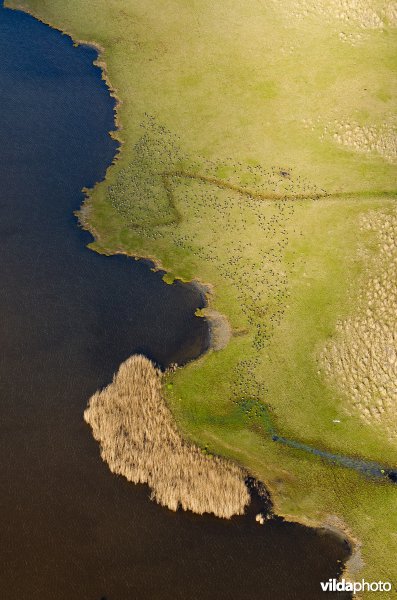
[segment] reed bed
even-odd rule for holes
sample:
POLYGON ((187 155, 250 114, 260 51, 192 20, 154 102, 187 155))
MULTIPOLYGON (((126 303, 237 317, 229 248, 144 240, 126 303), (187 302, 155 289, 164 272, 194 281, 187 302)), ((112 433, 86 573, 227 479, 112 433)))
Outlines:
POLYGON ((109 386, 93 395, 84 414, 85 421, 91 426, 94 437, 100 444, 102 457, 108 464, 112 472, 122 475, 133 483, 147 483, 152 490, 151 498, 174 511, 180 508, 198 513, 213 513, 219 517, 228 518, 236 514, 242 514, 250 499, 245 482, 246 473, 238 466, 219 457, 206 454, 198 447, 184 440, 178 431, 171 413, 162 394, 162 374, 148 359, 140 355, 134 355, 122 364, 109 386))

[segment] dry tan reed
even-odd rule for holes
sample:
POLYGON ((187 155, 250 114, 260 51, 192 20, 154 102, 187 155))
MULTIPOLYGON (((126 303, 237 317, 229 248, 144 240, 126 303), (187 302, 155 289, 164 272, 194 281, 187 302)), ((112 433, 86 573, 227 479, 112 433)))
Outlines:
POLYGON ((122 475, 134 483, 148 483, 152 490, 152 499, 173 510, 180 508, 201 514, 207 512, 229 519, 233 514, 242 514, 250 499, 248 491, 244 481, 246 474, 240 467, 221 458, 205 454, 197 447, 183 439, 177 429, 172 415, 162 395, 161 385, 162 375, 146 357, 139 355, 134 355, 124 362, 108 387, 92 396, 83 417, 92 428, 94 437, 100 443, 102 459, 108 463, 112 472, 122 475))

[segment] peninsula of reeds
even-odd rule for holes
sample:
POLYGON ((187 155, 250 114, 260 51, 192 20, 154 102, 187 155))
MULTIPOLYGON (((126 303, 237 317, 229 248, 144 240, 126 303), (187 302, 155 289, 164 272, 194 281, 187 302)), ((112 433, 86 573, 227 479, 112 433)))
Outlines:
POLYGON ((152 490, 152 499, 173 510, 180 508, 198 513, 213 513, 219 517, 229 518, 235 514, 242 514, 250 498, 244 481, 246 474, 240 467, 219 457, 205 454, 196 446, 184 440, 176 428, 172 415, 162 395, 161 386, 162 373, 148 359, 140 355, 134 355, 123 363, 109 386, 93 395, 84 414, 85 420, 92 428, 94 437, 100 443, 102 459, 108 463, 112 472, 122 475, 134 483, 147 483, 152 490))

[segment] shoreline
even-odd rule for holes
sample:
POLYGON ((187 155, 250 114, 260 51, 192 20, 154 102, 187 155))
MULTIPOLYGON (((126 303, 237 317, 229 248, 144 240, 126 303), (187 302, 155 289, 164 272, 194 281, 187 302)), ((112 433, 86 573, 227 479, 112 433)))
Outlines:
MULTIPOLYGON (((120 157, 125 142, 120 134, 123 128, 119 113, 119 108, 123 103, 112 83, 108 74, 107 65, 103 55, 106 50, 99 43, 75 38, 70 31, 62 29, 51 22, 45 20, 37 15, 31 10, 20 5, 13 7, 9 6, 7 0, 4 1, 4 9, 24 12, 43 24, 69 37, 74 45, 80 45, 89 47, 95 50, 98 55, 92 64, 101 70, 102 78, 108 88, 110 96, 115 99, 114 115, 115 130, 109 131, 109 135, 119 143, 119 147, 101 182, 107 181, 109 171, 120 157)), ((314 521, 302 515, 297 517, 283 513, 277 510, 277 515, 290 522, 321 531, 326 529, 347 540, 352 551, 351 555, 345 563, 341 576, 349 576, 348 563, 354 558, 356 550, 360 551, 361 543, 346 529, 314 521)), ((100 241, 100 235, 89 223, 89 203, 92 198, 92 194, 99 182, 98 180, 92 188, 82 188, 85 197, 80 207, 75 213, 78 219, 78 225, 91 234, 94 242, 100 241)), ((90 247, 90 250, 110 256, 118 254, 122 254, 137 260, 149 260, 153 265, 155 270, 167 272, 159 259, 151 255, 140 255, 129 253, 125 251, 108 251, 100 252, 90 247)), ((184 280, 181 276, 174 279, 186 284, 196 285, 201 291, 205 290, 205 298, 208 303, 208 309, 211 310, 210 299, 215 294, 215 286, 202 282, 198 279, 184 280)), ((270 485, 263 482, 273 508, 277 509, 277 495, 270 485)), ((207 353, 205 353, 195 360, 198 360, 207 353)), ((237 466, 241 466, 238 462, 234 461, 237 466)), ((203 315, 210 321, 210 317, 203 315)), ((225 316, 221 315, 230 324, 225 316)), ((211 343, 208 351, 212 349, 211 343)))
MULTIPOLYGON (((194 278, 189 280, 182 277, 173 276, 172 281, 168 281, 163 277, 164 284, 171 285, 175 281, 179 281, 183 284, 187 284, 196 287, 204 299, 206 306, 201 309, 197 308, 196 317, 207 319, 209 326, 209 345, 208 350, 195 360, 197 360, 203 356, 209 351, 218 351, 226 347, 231 338, 236 334, 227 316, 212 308, 212 300, 215 294, 215 285, 202 281, 198 278, 194 278)), ((159 259, 153 255, 149 254, 141 255, 128 252, 124 250, 115 250, 105 249, 101 252, 94 248, 90 248, 91 250, 108 256, 117 255, 122 255, 135 260, 149 261, 152 266, 152 270, 156 272, 163 272, 165 276, 170 273, 164 267, 159 259)), ((90 201, 89 193, 95 189, 90 190, 83 190, 87 195, 80 208, 75 213, 80 227, 91 234, 94 238, 94 242, 100 241, 100 235, 90 223, 87 214, 89 210, 89 205, 85 203, 90 201)))

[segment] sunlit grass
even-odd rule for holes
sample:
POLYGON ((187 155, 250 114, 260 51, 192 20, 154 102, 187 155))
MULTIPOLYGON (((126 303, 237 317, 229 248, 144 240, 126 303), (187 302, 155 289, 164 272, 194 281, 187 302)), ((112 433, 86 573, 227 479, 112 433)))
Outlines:
POLYGON ((227 316, 236 334, 224 350, 211 353, 173 375, 166 396, 183 432, 201 446, 238 460, 270 487, 277 510, 297 519, 320 523, 330 514, 337 514, 353 535, 362 541, 365 578, 397 577, 394 558, 397 554, 396 489, 274 443, 250 425, 236 409, 235 399, 246 393, 267 404, 278 427, 283 433, 334 451, 395 464, 397 452, 384 431, 347 412, 346 396, 325 380, 317 361, 324 347, 335 336, 337 321, 354 313, 366 269, 376 251, 375 237, 360 230, 360 218, 374 210, 388 212, 395 201, 395 169, 389 147, 376 140, 368 151, 349 136, 339 140, 340 129, 353 124, 365 132, 382 129, 395 112, 392 83, 396 66, 396 32, 379 2, 369 3, 384 21, 382 27, 367 27, 367 11, 349 14, 349 2, 343 3, 349 19, 335 13, 336 2, 313 3, 305 17, 304 1, 262 2, 258 0, 213 2, 105 0, 87 1, 12 0, 7 3, 26 7, 78 38, 102 44, 110 80, 122 102, 118 109, 123 144, 120 158, 87 202, 83 221, 97 235, 92 247, 101 252, 120 251, 153 258, 171 274, 185 280, 196 278, 213 285, 212 306, 227 316), (269 202, 243 190, 264 194, 305 194, 305 199, 269 202), (195 179, 174 175, 180 171, 196 174, 195 179), (338 197, 312 199, 322 191, 338 197))

